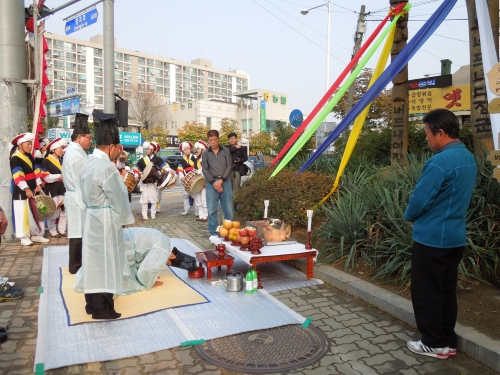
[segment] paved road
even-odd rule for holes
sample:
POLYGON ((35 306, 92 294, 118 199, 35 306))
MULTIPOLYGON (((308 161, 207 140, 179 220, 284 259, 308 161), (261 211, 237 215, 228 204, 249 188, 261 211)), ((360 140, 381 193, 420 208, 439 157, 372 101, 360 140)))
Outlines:
MULTIPOLYGON (((296 374, 364 374, 397 374, 412 375, 423 374, 459 375, 496 374, 460 352, 454 359, 438 360, 411 354, 405 347, 406 340, 418 338, 418 334, 410 328, 334 289, 323 285, 274 293, 273 295, 294 310, 307 317, 313 317, 313 325, 321 329, 329 339, 330 349, 326 356, 317 363, 292 372, 296 374)), ((3 244, 0 248, 0 275, 8 277, 24 288, 26 295, 22 300, 0 303, 0 326, 7 326, 9 338, 0 348, 0 374, 32 374, 37 332, 38 294, 42 261, 42 246, 22 247, 17 244, 3 244)), ((228 375, 237 373, 209 364, 199 357, 193 348, 187 347, 161 351, 141 356, 112 361, 83 364, 48 371, 47 374, 172 374, 228 375)), ((193 214, 182 216, 182 199, 176 191, 165 193, 161 211, 156 220, 143 221, 140 214, 140 206, 135 195, 131 206, 137 220, 136 225, 157 228, 169 236, 185 238, 205 249, 213 247, 208 240, 207 223, 196 222, 193 214)), ((50 245, 67 245, 67 239, 52 239, 50 245)))

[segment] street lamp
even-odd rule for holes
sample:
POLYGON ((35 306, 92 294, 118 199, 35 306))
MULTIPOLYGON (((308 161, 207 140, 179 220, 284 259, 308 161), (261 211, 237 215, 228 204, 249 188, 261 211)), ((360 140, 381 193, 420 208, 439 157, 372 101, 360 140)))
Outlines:
POLYGON ((331 4, 329 0, 326 3, 315 7, 303 9, 300 13, 303 15, 307 15, 311 9, 312 10, 318 8, 322 6, 327 6, 328 10, 328 17, 327 38, 327 49, 326 70, 326 91, 328 91, 329 87, 329 78, 330 56, 330 21, 331 15, 330 8, 331 4))

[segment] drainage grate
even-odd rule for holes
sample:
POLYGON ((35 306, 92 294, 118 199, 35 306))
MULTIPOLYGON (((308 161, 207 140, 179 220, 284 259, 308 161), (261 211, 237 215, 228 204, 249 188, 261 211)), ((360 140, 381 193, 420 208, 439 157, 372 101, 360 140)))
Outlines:
POLYGON ((242 372, 263 374, 268 373, 284 372, 303 367, 316 362, 324 356, 328 349, 328 343, 326 337, 320 330, 313 327, 303 328, 299 325, 289 325, 260 331, 248 332, 207 341, 203 344, 195 346, 196 351, 204 359, 218 366, 228 369, 242 372))

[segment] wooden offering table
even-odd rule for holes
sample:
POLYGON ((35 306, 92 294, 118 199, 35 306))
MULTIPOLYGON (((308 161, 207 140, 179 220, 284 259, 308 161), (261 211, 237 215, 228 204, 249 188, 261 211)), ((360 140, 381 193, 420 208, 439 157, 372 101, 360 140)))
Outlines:
POLYGON ((218 267, 219 272, 221 270, 221 266, 227 266, 227 272, 231 272, 231 268, 234 263, 234 258, 227 254, 223 258, 219 258, 217 251, 203 251, 201 252, 195 252, 196 259, 207 267, 207 278, 209 281, 212 277, 212 267, 218 267))
MULTIPOLYGON (((240 250, 240 246, 234 246, 230 245, 230 242, 223 242, 226 247, 226 251, 232 255, 237 257, 247 263, 255 266, 259 263, 273 262, 297 259, 303 258, 307 259, 307 278, 313 278, 313 264, 317 257, 318 251, 314 249, 310 250, 306 250, 304 244, 299 243, 279 245, 268 245, 260 248, 261 254, 255 255, 248 251, 244 251, 240 250)), ((208 239, 215 245, 217 245, 221 243, 222 238, 214 235, 208 239)))

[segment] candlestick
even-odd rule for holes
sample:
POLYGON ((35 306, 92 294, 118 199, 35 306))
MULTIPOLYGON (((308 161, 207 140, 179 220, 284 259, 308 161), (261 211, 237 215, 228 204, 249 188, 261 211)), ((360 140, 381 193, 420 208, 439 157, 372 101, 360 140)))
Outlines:
POLYGON ((269 200, 264 200, 265 209, 264 214, 264 219, 267 219, 267 215, 269 203, 269 200))
POLYGON ((307 231, 310 232, 312 231, 312 222, 313 210, 307 210, 308 224, 308 226, 307 231))
POLYGON ((308 242, 306 246, 305 244, 305 249, 310 250, 313 248, 311 244, 311 231, 308 231, 308 242))

